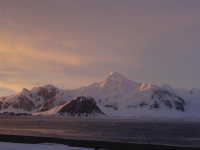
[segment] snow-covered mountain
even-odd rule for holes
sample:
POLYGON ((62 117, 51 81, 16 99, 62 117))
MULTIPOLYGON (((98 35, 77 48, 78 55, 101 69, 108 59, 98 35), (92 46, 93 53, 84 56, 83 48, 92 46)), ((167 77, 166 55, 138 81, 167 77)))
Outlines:
POLYGON ((160 87, 158 86, 147 84, 142 84, 134 82, 128 79, 116 72, 113 72, 100 82, 96 83, 89 86, 83 87, 72 91, 77 95, 86 96, 91 96, 96 100, 97 104, 102 111, 111 116, 126 116, 130 117, 137 116, 170 116, 174 115, 174 117, 179 116, 185 115, 185 99, 176 94, 175 90, 171 87, 166 85, 160 87))
POLYGON ((30 91, 24 88, 23 89, 21 92, 15 95, 14 95, 0 99, 0 113, 5 112, 24 113, 33 113, 39 111, 47 110, 56 106, 58 106, 64 104, 74 98, 75 96, 74 94, 70 92, 62 90, 52 85, 47 85, 43 87, 35 87, 32 89, 30 91), (48 103, 50 105, 47 105, 47 101, 48 103))
POLYGON ((86 109, 90 110, 91 105, 101 109, 98 111, 109 116, 141 117, 200 117, 200 89, 192 89, 191 91, 184 89, 174 89, 169 85, 165 84, 161 86, 152 85, 148 84, 141 84, 130 80, 126 78, 117 72, 113 72, 106 77, 106 78, 99 82, 94 83, 88 86, 85 86, 78 89, 70 90, 62 90, 52 85, 46 85, 48 86, 34 88, 29 91, 25 89, 20 93, 0 100, 0 112, 10 112, 12 109, 12 112, 29 112, 42 115, 60 115, 81 116, 87 114, 89 116, 93 113, 87 113, 86 109), (74 99, 75 97, 79 97, 78 99, 74 99), (90 97, 92 99, 87 99, 90 97), (93 101, 94 99, 95 103, 93 101))
POLYGON ((69 90, 64 90, 66 91, 61 91, 54 97, 44 102, 44 104, 39 108, 37 112, 41 112, 49 110, 57 106, 59 106, 63 105, 67 102, 71 101, 75 96, 76 95, 69 90))

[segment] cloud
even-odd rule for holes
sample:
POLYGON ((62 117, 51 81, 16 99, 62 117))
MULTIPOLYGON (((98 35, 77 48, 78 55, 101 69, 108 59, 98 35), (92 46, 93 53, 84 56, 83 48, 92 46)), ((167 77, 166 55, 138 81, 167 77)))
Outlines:
POLYGON ((117 71, 137 82, 158 84, 167 83, 171 84, 176 87, 199 87, 200 83, 197 82, 199 73, 199 50, 200 46, 199 42, 200 36, 199 21, 199 1, 192 0, 188 1, 155 1, 151 2, 147 1, 118 1, 114 2, 102 1, 86 1, 86 3, 70 1, 62 1, 58 3, 54 1, 37 1, 29 1, 25 2, 19 1, 1 1, 0 10, 0 26, 1 30, 0 35, 0 70, 1 87, 15 91, 20 91, 22 87, 31 88, 34 86, 42 86, 50 83, 66 89, 76 88, 83 85, 87 85, 93 82, 102 80, 108 74, 112 71, 117 71))
POLYGON ((15 94, 16 92, 10 89, 8 89, 4 87, 0 87, 0 95, 2 96, 6 96, 11 95, 11 93, 15 94))

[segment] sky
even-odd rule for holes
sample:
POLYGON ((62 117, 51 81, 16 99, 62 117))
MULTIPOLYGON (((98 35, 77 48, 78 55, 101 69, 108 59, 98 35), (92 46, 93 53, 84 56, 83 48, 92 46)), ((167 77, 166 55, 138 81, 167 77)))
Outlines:
POLYGON ((147 83, 157 85, 168 84, 175 88, 200 88, 200 0, 0 0, 0 96, 4 96, 14 94, 19 92, 24 88, 31 89, 38 86, 43 86, 47 84, 52 84, 62 89, 73 89, 88 85, 102 80, 114 70, 131 80, 141 83, 147 83))

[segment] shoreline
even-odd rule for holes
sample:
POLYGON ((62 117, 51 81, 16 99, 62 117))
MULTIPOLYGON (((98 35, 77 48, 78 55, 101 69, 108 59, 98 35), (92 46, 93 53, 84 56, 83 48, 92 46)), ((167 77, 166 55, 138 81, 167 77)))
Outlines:
POLYGON ((189 146, 171 145, 153 144, 149 143, 145 144, 139 143, 126 142, 110 141, 105 141, 87 140, 69 139, 63 138, 59 138, 53 137, 55 138, 50 137, 36 136, 18 135, 4 134, 0 134, 0 141, 3 142, 22 143, 32 144, 47 143, 63 144, 66 145, 73 147, 93 148, 95 148, 95 146, 97 146, 101 149, 116 150, 125 150, 123 149, 130 150, 135 149, 140 150, 159 149, 166 150, 170 149, 171 150, 177 150, 175 149, 184 150, 196 150, 200 149, 200 147, 194 146, 189 146))

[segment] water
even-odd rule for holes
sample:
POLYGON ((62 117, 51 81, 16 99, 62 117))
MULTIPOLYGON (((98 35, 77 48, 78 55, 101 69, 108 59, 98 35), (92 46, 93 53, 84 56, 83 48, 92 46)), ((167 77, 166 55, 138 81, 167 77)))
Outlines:
POLYGON ((180 145, 200 146, 200 121, 167 120, 136 119, 110 118, 87 118, 55 117, 45 116, 47 117, 31 116, 0 116, 0 134, 14 134, 29 135, 42 136, 57 137, 75 139, 93 140, 116 141, 130 142, 147 143, 161 144, 180 145), (45 121, 40 122, 36 121, 39 119, 44 119, 45 121))

